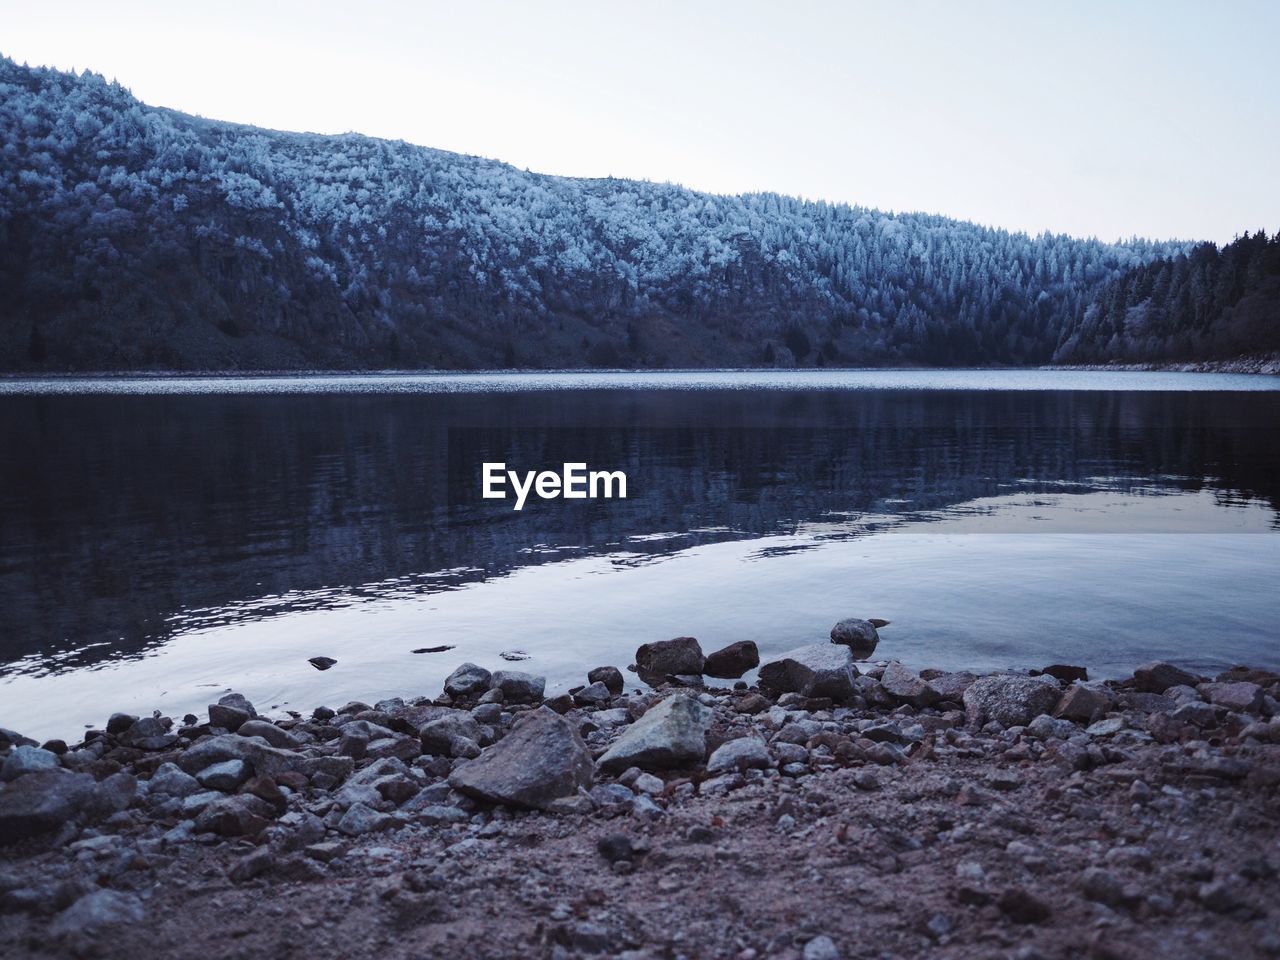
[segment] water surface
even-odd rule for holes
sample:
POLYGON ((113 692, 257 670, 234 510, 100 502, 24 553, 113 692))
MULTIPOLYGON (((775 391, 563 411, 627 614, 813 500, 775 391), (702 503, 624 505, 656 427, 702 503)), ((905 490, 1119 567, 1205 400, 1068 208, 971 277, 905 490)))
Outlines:
POLYGON ((497 668, 503 650, 528 653, 521 667, 549 675, 553 689, 580 682, 588 666, 628 663, 638 643, 692 633, 707 647, 752 638, 768 653, 824 636, 836 618, 852 615, 890 618, 880 652, 919 666, 988 668, 1078 661, 1104 677, 1160 655, 1209 671, 1238 661, 1279 667, 1280 471, 1280 379, 1237 375, 1043 371, 692 372, 685 373, 381 375, 268 378, 68 378, 0 381, 0 725, 39 735, 68 735, 118 709, 194 712, 232 686, 264 707, 307 709, 350 699, 438 693, 443 675, 464 659, 497 668), (575 460, 628 473, 628 500, 532 502, 522 513, 479 497, 479 465, 489 459, 532 470, 575 460), (322 674, 305 662, 318 654, 340 661, 322 674), (452 644, 442 655, 411 651, 452 644))

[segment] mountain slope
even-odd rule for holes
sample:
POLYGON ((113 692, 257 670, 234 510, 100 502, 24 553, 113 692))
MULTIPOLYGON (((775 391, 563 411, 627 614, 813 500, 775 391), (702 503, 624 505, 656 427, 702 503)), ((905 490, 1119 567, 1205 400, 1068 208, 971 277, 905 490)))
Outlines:
POLYGON ((0 62, 0 369, 212 369, 416 367, 1010 364, 1048 361, 1099 289, 1128 270, 1187 247, 1139 240, 1117 245, 1045 234, 1034 238, 930 215, 897 215, 770 194, 716 196, 649 182, 569 179, 524 172, 498 162, 365 137, 285 133, 211 121, 145 105, 101 78, 0 62))
POLYGON ((1188 252, 1137 267, 1106 284, 1067 331, 1054 359, 1066 363, 1194 361, 1230 359, 1246 354, 1280 354, 1280 234, 1268 239, 1263 231, 1241 237, 1222 248, 1207 242, 1188 252))

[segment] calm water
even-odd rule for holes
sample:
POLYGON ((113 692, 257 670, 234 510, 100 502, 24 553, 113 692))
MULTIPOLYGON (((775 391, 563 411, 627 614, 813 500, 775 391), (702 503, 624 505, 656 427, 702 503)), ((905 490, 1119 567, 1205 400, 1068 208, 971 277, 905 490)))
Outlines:
POLYGON ((70 735, 114 710, 195 712, 232 686, 263 707, 303 709, 350 700, 438 693, 443 677, 463 659, 499 667, 499 652, 517 650, 558 689, 579 682, 588 666, 628 663, 637 644, 691 634, 707 647, 753 638, 766 653, 820 638, 843 615, 886 617, 881 653, 920 666, 991 668, 1077 661, 1108 677, 1158 655, 1207 670, 1238 662, 1280 667, 1280 432, 1280 378, 1161 373, 816 371, 792 373, 516 374, 10 380, 0 382, 0 721, 35 736, 70 735), (526 471, 575 461, 628 474, 628 500, 531 502, 522 512, 479 496, 480 463, 492 460, 526 471), (318 654, 340 661, 322 674, 305 662, 318 654), (455 649, 431 655, 411 651, 441 644, 455 649))

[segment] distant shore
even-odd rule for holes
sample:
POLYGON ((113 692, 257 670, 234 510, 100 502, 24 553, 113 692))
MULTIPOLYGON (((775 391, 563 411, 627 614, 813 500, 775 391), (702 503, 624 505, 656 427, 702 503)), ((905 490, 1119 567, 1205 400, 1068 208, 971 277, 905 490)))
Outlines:
POLYGON ((0 730, 0 932, 10 956, 276 958, 292 953, 381 958, 443 953, 474 957, 775 957, 816 960, 886 953, 911 957, 944 947, 951 958, 1005 956, 1206 957, 1206 944, 1237 958, 1272 956, 1280 946, 1276 926, 1274 820, 1280 777, 1280 674, 1237 667, 1209 680, 1166 663, 1147 664, 1123 681, 1091 682, 1083 668, 1060 664, 1029 675, 913 671, 894 661, 855 662, 853 648, 825 642, 799 648, 761 665, 759 684, 732 681, 759 661, 753 643, 739 643, 704 656, 696 641, 684 637, 637 650, 641 686, 616 667, 593 668, 573 691, 546 698, 543 677, 461 664, 438 696, 344 705, 268 722, 238 693, 182 719, 114 715, 80 744, 36 743, 0 730))

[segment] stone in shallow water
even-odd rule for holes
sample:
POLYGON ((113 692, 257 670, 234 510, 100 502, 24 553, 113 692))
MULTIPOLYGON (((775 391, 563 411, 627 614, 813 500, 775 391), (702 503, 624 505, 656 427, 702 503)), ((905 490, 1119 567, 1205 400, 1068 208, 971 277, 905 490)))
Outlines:
POLYGON ((452 672, 446 679, 444 683, 445 692, 454 697, 465 697, 481 694, 489 688, 492 675, 490 671, 473 663, 468 662, 461 665, 452 672))
POLYGON ((490 680, 490 688, 502 692, 505 702, 534 702, 542 699, 545 690, 546 678, 519 671, 495 671, 490 680))
POLYGON ((615 666, 604 666, 590 670, 587 675, 588 683, 602 682, 611 694, 616 696, 622 693, 624 688, 624 678, 622 672, 615 666))
POLYGON ((706 675, 718 678, 735 679, 759 665, 760 661, 757 645, 752 641, 738 641, 707 655, 703 671, 706 675))
POLYGON ((637 669, 642 677, 663 678, 668 675, 698 675, 703 673, 705 658, 697 639, 690 637, 679 637, 674 639, 643 644, 636 651, 635 658, 637 669))
POLYGON ((856 659, 863 660, 867 659, 874 653, 879 641, 878 629, 871 621, 858 618, 847 618, 838 622, 830 631, 831 643, 849 647, 856 659))
POLYGON ((1140 691, 1156 693, 1162 693, 1170 687, 1181 685, 1194 686, 1199 682, 1199 678, 1185 670, 1166 662, 1157 661, 1142 665, 1134 671, 1133 678, 1135 687, 1140 691))

